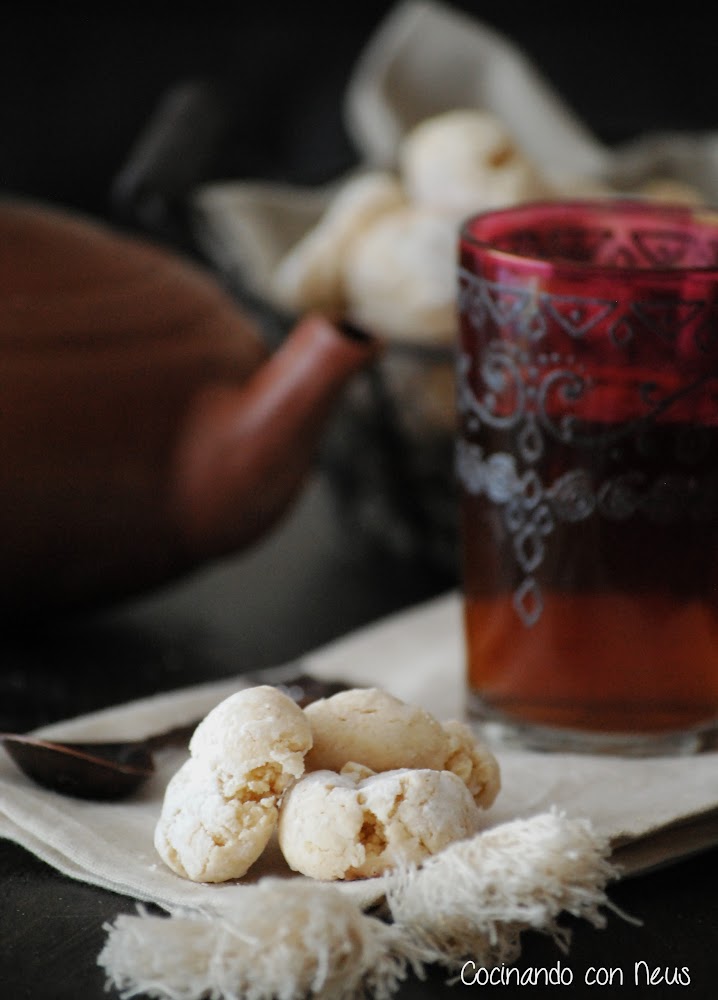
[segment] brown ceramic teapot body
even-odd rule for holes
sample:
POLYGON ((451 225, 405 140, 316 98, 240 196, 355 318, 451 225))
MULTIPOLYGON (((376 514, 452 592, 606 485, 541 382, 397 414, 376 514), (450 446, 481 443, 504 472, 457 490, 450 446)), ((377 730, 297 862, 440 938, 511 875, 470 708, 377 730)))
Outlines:
POLYGON ((117 233, 102 224, 43 206, 8 200, 0 203, 0 600, 6 610, 25 608, 59 610, 98 604, 160 584, 212 557, 238 550, 268 530, 304 483, 326 415, 347 378, 371 357, 374 347, 345 338, 323 317, 305 318, 276 353, 269 356, 253 324, 208 273, 159 247, 117 233))

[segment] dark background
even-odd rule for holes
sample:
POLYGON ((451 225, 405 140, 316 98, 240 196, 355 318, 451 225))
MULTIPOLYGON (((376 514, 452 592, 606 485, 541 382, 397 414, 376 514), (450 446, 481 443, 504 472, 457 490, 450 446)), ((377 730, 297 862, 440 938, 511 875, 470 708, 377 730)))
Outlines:
MULTIPOLYGON (((113 181, 125 162, 128 152, 169 88, 181 80, 217 78, 232 103, 232 128, 203 176, 263 177, 313 183, 336 176, 357 159, 342 120, 342 95, 355 61, 373 31, 393 5, 385 0, 362 0, 352 3, 236 3, 49 5, 25 4, 4 9, 0 25, 0 190, 36 196, 103 215, 116 215, 110 196, 113 181)), ((718 109, 714 49, 718 15, 712 4, 570 3, 540 4, 526 0, 446 4, 472 14, 517 43, 599 138, 610 143, 622 142, 648 129, 711 129, 718 125, 718 109)))

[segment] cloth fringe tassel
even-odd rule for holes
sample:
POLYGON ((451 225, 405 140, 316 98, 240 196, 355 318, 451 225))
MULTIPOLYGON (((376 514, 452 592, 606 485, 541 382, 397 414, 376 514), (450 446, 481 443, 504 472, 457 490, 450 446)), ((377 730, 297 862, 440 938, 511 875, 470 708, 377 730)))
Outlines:
POLYGON ((165 1000, 292 1000, 311 997, 333 1000, 364 998, 390 1000, 410 972, 423 979, 427 965, 438 964, 455 974, 467 959, 486 967, 515 961, 521 952, 520 934, 529 928, 551 935, 565 952, 569 945, 569 931, 557 922, 563 912, 585 919, 599 929, 607 923, 604 908, 612 909, 604 886, 618 873, 608 860, 608 844, 594 834, 590 824, 554 810, 528 819, 511 821, 453 845, 418 868, 402 867, 387 878, 385 917, 364 913, 335 886, 301 879, 268 878, 245 888, 241 912, 207 915, 175 910, 168 916, 153 916, 141 909, 137 916, 122 914, 106 928, 108 937, 98 961, 123 1000, 140 995, 165 1000))

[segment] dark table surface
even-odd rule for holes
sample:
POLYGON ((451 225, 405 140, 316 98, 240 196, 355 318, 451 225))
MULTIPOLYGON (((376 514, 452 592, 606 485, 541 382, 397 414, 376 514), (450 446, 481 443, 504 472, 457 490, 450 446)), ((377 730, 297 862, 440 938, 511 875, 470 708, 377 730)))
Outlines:
MULTIPOLYGON (((110 10, 25 4, 4 13, 0 41, 0 186, 9 193, 26 194, 116 220, 111 190, 133 143, 167 89, 182 80, 216 74, 237 98, 235 128, 221 158, 206 166, 205 176, 228 174, 307 182, 323 181, 352 165, 355 155, 342 123, 341 96, 356 55, 391 4, 367 1, 323 13, 324 5, 239 4, 178 7, 118 5, 110 10)), ((350 540, 318 474, 282 525, 253 550, 223 561, 178 584, 94 616, 58 622, 35 622, 0 641, 0 726, 19 730, 151 693, 285 662, 354 628, 444 591, 455 582, 445 574, 350 540)), ((456 4, 515 37, 601 139, 618 142, 649 129, 713 129, 718 119, 713 50, 716 18, 704 4, 664 7, 628 5, 619 21, 610 5, 582 8, 578 32, 575 4, 517 4, 456 4)), ((718 851, 612 886, 611 900, 642 924, 610 914, 605 931, 574 923, 573 945, 568 956, 539 936, 526 935, 522 966, 551 967, 558 959, 573 972, 567 996, 601 995, 600 988, 583 983, 591 968, 622 969, 623 995, 715 997, 718 980, 718 851), (689 969, 690 986, 633 986, 634 964, 643 961, 653 970, 689 969)), ((134 908, 134 901, 65 878, 12 843, 0 842, 0 997, 15 1000, 91 1000, 106 996, 96 958, 104 941, 103 922, 134 908)), ((460 995, 465 986, 445 987, 439 971, 427 983, 409 982, 401 991, 402 998, 460 995)))

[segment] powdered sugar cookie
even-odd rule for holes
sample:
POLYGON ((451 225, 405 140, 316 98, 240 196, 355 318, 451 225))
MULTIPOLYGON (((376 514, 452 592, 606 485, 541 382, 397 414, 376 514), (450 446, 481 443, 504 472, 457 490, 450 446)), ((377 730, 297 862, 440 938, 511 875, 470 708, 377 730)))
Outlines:
POLYGON ((277 799, 272 796, 244 796, 228 793, 218 772, 201 760, 189 759, 167 785, 161 816, 155 828, 154 845, 163 860, 175 873, 193 881, 219 882, 242 877, 263 851, 277 825, 277 799))
POLYGON ((493 803, 500 788, 499 766, 492 752, 475 737, 469 726, 457 721, 441 723, 424 709, 405 703, 381 688, 352 689, 315 702, 304 709, 312 730, 313 746, 304 760, 308 771, 324 769, 341 772, 350 762, 378 772, 404 768, 423 768, 452 771, 463 780, 478 805, 486 809, 493 803))
POLYGON ((379 688, 357 688, 342 692, 308 705, 304 711, 311 727, 313 744, 305 759, 306 769, 340 771, 349 761, 377 772, 406 768, 442 768, 446 753, 446 735, 440 723, 422 708, 408 704, 379 688))
POLYGON ((289 696, 270 685, 261 685, 239 691, 216 706, 197 727, 189 744, 190 754, 222 774, 225 789, 232 794, 235 789, 248 789, 255 796, 280 795, 290 782, 304 773, 304 758, 312 743, 311 728, 303 711, 289 696))
POLYGON ((456 263, 458 232, 456 221, 451 217, 423 206, 408 205, 381 215, 363 230, 349 246, 344 263, 347 315, 356 325, 385 337, 435 343, 452 341, 456 333, 456 263))
POLYGON ((301 312, 316 309, 334 315, 343 314, 345 304, 345 293, 343 281, 343 260, 350 243, 371 221, 406 201, 399 181, 391 173, 377 170, 363 173, 347 181, 338 189, 318 223, 295 244, 280 262, 272 278, 272 293, 277 303, 290 311, 301 312))
POLYGON ((456 109, 423 120, 406 135, 399 151, 401 176, 409 197, 418 203, 449 212, 457 222, 473 213, 547 195, 550 189, 537 169, 519 148, 504 123, 489 111, 478 109, 456 109))
POLYGON ((477 739, 469 726, 459 721, 451 720, 441 725, 447 738, 443 767, 454 773, 463 780, 478 806, 486 809, 492 805, 500 789, 500 769, 496 759, 487 746, 477 739))
POLYGON ((282 800, 278 826, 279 844, 286 861, 293 870, 320 880, 353 879, 375 877, 403 863, 417 864, 454 842, 478 831, 480 813, 464 783, 451 772, 420 769, 403 769, 363 777, 357 773, 336 774, 330 771, 319 771, 306 775, 290 788, 282 800))
POLYGON ((155 847, 166 864, 179 875, 194 881, 218 882, 242 877, 264 850, 276 826, 278 800, 288 785, 304 772, 304 756, 312 743, 310 723, 292 699, 273 687, 262 685, 235 693, 213 709, 197 727, 190 742, 190 758, 168 783, 154 838, 155 847))

